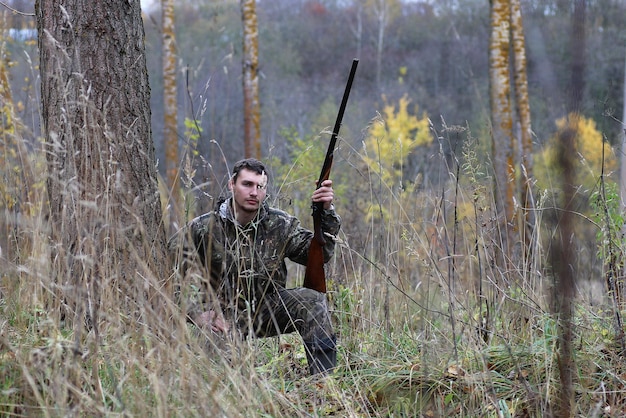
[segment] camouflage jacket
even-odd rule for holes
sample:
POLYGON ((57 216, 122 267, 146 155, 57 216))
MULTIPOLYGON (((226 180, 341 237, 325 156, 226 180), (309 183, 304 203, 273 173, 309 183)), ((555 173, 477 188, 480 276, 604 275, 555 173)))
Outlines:
MULTIPOLYGON (((265 202, 261 207, 255 219, 246 225, 239 225, 234 218, 232 211, 232 203, 229 199, 219 205, 218 209, 195 218, 184 228, 175 235, 170 243, 171 249, 177 251, 182 257, 179 264, 184 272, 192 261, 200 265, 202 269, 203 282, 211 287, 205 290, 217 296, 223 312, 231 317, 239 317, 241 313, 249 310, 253 311, 263 302, 263 298, 274 296, 279 288, 286 287, 287 275, 286 258, 304 266, 307 262, 309 247, 313 234, 310 230, 303 228, 297 218, 283 211, 269 207, 265 202)), ((334 236, 339 232, 341 218, 331 209, 322 211, 321 222, 322 230, 328 235, 334 236)), ((324 250, 324 263, 330 259, 334 251, 334 239, 326 239, 324 250)), ((192 318, 208 307, 198 305, 189 308, 188 315, 192 318)), ((202 297, 201 305, 207 304, 207 297, 202 297)))

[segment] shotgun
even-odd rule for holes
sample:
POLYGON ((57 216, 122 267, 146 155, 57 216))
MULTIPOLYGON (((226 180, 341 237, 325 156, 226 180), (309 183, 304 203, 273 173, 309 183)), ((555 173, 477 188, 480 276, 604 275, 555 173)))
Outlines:
MULTIPOLYGON (((310 246, 304 280, 303 287, 312 289, 322 293, 326 293, 326 282, 324 266, 323 248, 325 244, 324 234, 321 227, 321 214, 323 210, 323 203, 319 202, 312 203, 313 231, 314 234, 310 246)), ((317 185, 318 189, 322 184, 322 182, 328 179, 331 170, 336 142, 345 109, 358 63, 358 59, 354 59, 352 65, 339 110, 325 158, 317 185)))

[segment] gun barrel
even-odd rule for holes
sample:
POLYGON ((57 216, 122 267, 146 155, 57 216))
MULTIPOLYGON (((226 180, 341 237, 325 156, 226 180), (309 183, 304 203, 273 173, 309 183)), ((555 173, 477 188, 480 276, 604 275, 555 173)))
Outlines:
MULTIPOLYGON (((321 205, 313 204, 314 235, 311 241, 309 251, 303 286, 326 294, 326 281, 324 269, 323 248, 325 241, 321 227, 321 205)), ((359 60, 354 58, 335 124, 317 186, 321 187, 323 181, 328 180, 333 161, 335 147, 340 128, 359 60)))
POLYGON ((343 95, 338 114, 332 133, 325 159, 317 185, 317 187, 321 187, 321 183, 329 178, 330 172, 332 165, 336 143, 343 117, 350 93, 359 60, 354 58, 351 68, 346 86, 343 95))

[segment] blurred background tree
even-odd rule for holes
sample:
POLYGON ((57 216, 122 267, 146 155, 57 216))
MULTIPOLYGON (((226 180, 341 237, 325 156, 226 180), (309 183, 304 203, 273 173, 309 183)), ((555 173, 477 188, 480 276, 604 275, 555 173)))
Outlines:
MULTIPOLYGON (((489 112, 488 78, 489 4, 481 0, 438 1, 292 0, 259 1, 256 5, 259 35, 259 99, 261 104, 261 158, 273 157, 272 169, 280 174, 284 164, 299 181, 315 174, 293 166, 311 141, 321 138, 314 148, 325 149, 322 132, 333 124, 347 66, 355 56, 361 61, 342 128, 341 141, 336 157, 334 176, 346 175, 353 182, 370 180, 359 170, 360 152, 379 113, 406 98, 431 117, 433 130, 443 131, 454 126, 470 127, 474 133, 475 156, 480 164, 489 161, 491 153, 487 137, 489 112), (386 26, 381 26, 380 13, 382 7, 390 7, 386 26), (289 138, 304 141, 299 149, 289 138), (384 28, 382 55, 379 33, 384 28)), ((190 216, 209 207, 212 198, 221 193, 231 164, 243 155, 244 143, 242 74, 243 30, 240 0, 199 1, 173 0, 176 25, 177 65, 178 130, 180 145, 192 147, 193 153, 180 153, 194 179, 190 186, 199 201, 190 216)), ((626 11, 626 3, 619 0, 587 0, 583 18, 573 1, 549 0, 519 0, 526 42, 528 97, 532 121, 533 148, 539 153, 556 131, 555 121, 567 116, 571 101, 572 66, 580 61, 572 49, 573 23, 584 28, 586 51, 584 57, 585 71, 580 72, 580 111, 613 146, 621 144, 623 93, 626 32, 622 19, 626 11)), ((40 135, 38 108, 37 59, 31 1, 11 0, 6 3, 26 14, 12 14, 6 30, 6 50, 13 60, 7 70, 17 111, 33 139, 40 135)), ((159 2, 153 1, 144 8, 148 67, 151 90, 152 126, 159 172, 165 176, 164 97, 161 50, 163 30, 159 2)), ((406 180, 420 175, 420 190, 437 190, 445 180, 453 155, 462 160, 463 135, 453 135, 423 147, 406 160, 406 180)), ((349 187, 342 198, 355 203, 359 198, 349 187)))

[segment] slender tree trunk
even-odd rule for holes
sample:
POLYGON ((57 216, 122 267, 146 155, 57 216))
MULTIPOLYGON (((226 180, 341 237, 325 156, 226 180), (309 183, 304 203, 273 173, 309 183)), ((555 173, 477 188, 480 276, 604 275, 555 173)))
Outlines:
POLYGON ((178 107, 177 98, 177 82, 176 71, 177 65, 174 14, 174 0, 162 0, 162 57, 163 73, 164 95, 164 134, 166 169, 167 183, 172 202, 170 216, 177 216, 179 208, 179 179, 178 132, 177 125, 178 121, 177 112, 178 107))
POLYGON ((504 265, 511 256, 510 252, 515 241, 513 232, 515 227, 514 212, 514 201, 515 181, 514 156, 515 142, 513 132, 513 122, 511 104, 510 58, 511 41, 510 20, 511 13, 510 0, 491 0, 491 32, 489 58, 490 93, 494 174, 494 189, 496 210, 500 221, 500 237, 503 259, 498 261, 504 265))
POLYGON ((585 32, 586 0, 573 0, 574 8, 572 19, 570 42, 570 49, 572 58, 571 65, 571 80, 569 93, 568 112, 579 113, 582 111, 582 103, 584 95, 585 85, 585 79, 584 79, 585 65, 586 33, 585 32))
POLYGON ((261 158, 260 133, 260 109, 258 79, 258 32, 257 25, 256 4, 256 0, 241 0, 241 7, 243 27, 243 81, 244 103, 244 147, 245 157, 261 158))
POLYGON ((621 192, 622 212, 626 211, 626 58, 624 64, 624 72, 623 95, 623 105, 622 128, 621 154, 620 163, 620 188, 621 192))
POLYGON ((150 124, 150 93, 145 55, 143 24, 139 0, 84 1, 80 0, 38 0, 35 5, 39 41, 43 132, 45 137, 48 172, 47 185, 50 209, 50 239, 52 270, 56 280, 51 286, 58 296, 54 301, 63 305, 66 320, 73 324, 78 338, 84 319, 98 332, 98 317, 118 308, 126 310, 107 317, 107 321, 120 321, 121 315, 136 320, 141 316, 143 324, 152 324, 151 320, 158 320, 155 309, 163 304, 163 291, 166 287, 166 241, 157 183, 156 164, 150 124), (118 303, 99 313, 100 302, 105 296, 108 304, 118 303))
POLYGON ((520 126, 520 148, 521 186, 520 191, 522 208, 523 212, 521 217, 522 223, 520 230, 523 235, 524 249, 529 250, 535 221, 534 210, 534 201, 532 191, 533 162, 532 157, 533 150, 530 108, 529 101, 527 73, 527 64, 524 32, 521 9, 519 0, 511 0, 511 13, 512 41, 514 61, 514 76, 516 108, 520 126))
POLYGON ((356 15, 356 25, 351 29, 355 37, 356 45, 356 57, 359 58, 361 57, 362 46, 363 30, 363 8, 362 1, 355 1, 356 15))
POLYGON ((386 27, 388 20, 388 11, 387 0, 377 0, 377 9, 376 9, 378 24, 377 49, 376 60, 376 85, 379 92, 381 91, 381 83, 382 61, 383 54, 384 48, 384 39, 386 27))
POLYGON ((575 401, 573 382, 575 374, 573 339, 573 306, 576 282, 574 252, 571 243, 573 239, 573 211, 572 204, 575 194, 575 176, 574 169, 576 141, 579 117, 582 110, 582 101, 584 93, 585 21, 586 0, 574 0, 570 40, 571 64, 571 81, 567 108, 570 113, 568 127, 560 134, 559 164, 562 175, 562 210, 559 217, 556 239, 553 261, 555 267, 556 287, 556 311, 559 316, 560 331, 559 342, 560 349, 559 356, 560 391, 557 403, 556 416, 567 418, 572 417, 575 401))
POLYGON ((553 240, 551 256, 556 281, 555 298, 555 310, 558 316, 558 322, 560 326, 558 363, 560 379, 559 395, 555 403, 555 416, 566 418, 573 417, 574 397, 573 381, 575 374, 575 368, 573 358, 573 305, 575 293, 576 265, 574 258, 575 250, 572 244, 574 237, 574 210, 572 204, 576 190, 575 181, 574 164, 576 159, 575 140, 577 133, 575 128, 569 127, 559 135, 558 165, 562 173, 561 182, 562 202, 556 232, 553 240))

